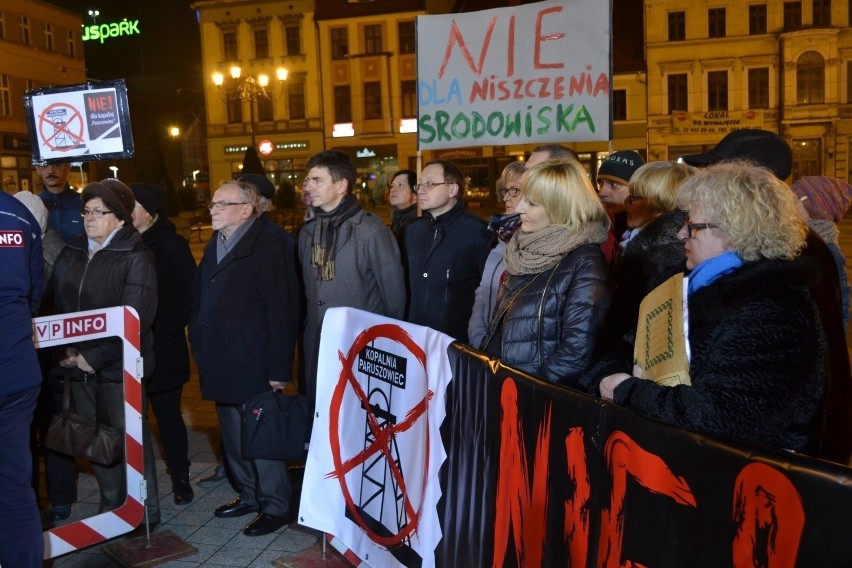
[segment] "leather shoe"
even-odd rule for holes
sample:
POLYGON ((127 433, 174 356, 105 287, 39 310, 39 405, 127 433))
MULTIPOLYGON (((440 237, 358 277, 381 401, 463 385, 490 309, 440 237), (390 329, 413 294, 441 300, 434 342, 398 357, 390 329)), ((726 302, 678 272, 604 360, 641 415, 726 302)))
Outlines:
POLYGON ((242 503, 240 497, 237 497, 236 499, 224 505, 217 508, 214 513, 215 516, 221 518, 230 518, 242 516, 251 513, 257 513, 261 510, 259 505, 251 505, 242 503))
POLYGON ((50 516, 50 521, 62 521, 68 519, 71 513, 71 505, 55 505, 51 507, 50 516))
POLYGON ((198 480, 197 485, 204 487, 212 487, 227 479, 227 474, 225 468, 224 463, 220 461, 212 473, 198 480))
POLYGON ((189 482, 188 476, 181 478, 173 478, 172 485, 174 503, 177 505, 188 505, 194 498, 194 493, 189 482))
POLYGON ((243 533, 247 536, 263 536, 275 532, 290 522, 289 517, 281 517, 272 515, 265 513, 261 513, 244 528, 243 533))

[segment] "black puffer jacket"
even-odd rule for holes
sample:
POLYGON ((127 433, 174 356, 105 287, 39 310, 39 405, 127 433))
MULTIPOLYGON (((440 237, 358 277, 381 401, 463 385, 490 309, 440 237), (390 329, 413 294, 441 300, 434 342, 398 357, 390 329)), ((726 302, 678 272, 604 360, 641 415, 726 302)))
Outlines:
POLYGON ((580 377, 592 362, 597 342, 611 299, 609 268, 598 244, 585 244, 570 252, 553 268, 536 275, 509 275, 500 287, 495 314, 480 348, 488 353, 499 357, 503 363, 547 380, 576 388, 580 377))
POLYGON ((810 295, 808 277, 801 264, 782 260, 766 260, 748 263, 691 294, 688 300, 691 386, 662 387, 648 380, 629 378, 615 389, 615 402, 674 425, 706 433, 720 434, 753 443, 800 451, 811 451, 816 442, 816 423, 825 391, 825 341, 816 307, 810 295))
MULTIPOLYGON (((54 265, 51 282, 54 305, 51 311, 58 314, 126 305, 134 308, 140 317, 141 348, 144 364, 144 376, 148 377, 153 372, 154 364, 152 324, 157 310, 157 276, 152 252, 143 243, 140 235, 132 226, 119 229, 107 246, 88 259, 88 241, 85 233, 72 240, 61 252, 54 265)), ((83 342, 76 346, 87 361, 105 382, 122 382, 124 377, 122 360, 123 350, 121 341, 113 337, 83 342)))

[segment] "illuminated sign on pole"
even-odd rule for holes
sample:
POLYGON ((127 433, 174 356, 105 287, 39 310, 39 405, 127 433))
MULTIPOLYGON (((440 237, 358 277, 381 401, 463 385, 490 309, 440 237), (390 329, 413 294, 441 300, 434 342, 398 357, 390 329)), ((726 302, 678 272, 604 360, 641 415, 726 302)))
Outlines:
POLYGON ((83 26, 83 34, 81 38, 84 41, 90 41, 99 40, 102 45, 107 38, 129 35, 140 35, 139 24, 139 20, 135 20, 129 21, 125 19, 120 22, 106 23, 98 25, 96 24, 87 26, 83 26))
POLYGON ((264 139, 258 142, 258 151, 261 155, 268 156, 274 151, 275 147, 274 143, 268 139, 264 139))

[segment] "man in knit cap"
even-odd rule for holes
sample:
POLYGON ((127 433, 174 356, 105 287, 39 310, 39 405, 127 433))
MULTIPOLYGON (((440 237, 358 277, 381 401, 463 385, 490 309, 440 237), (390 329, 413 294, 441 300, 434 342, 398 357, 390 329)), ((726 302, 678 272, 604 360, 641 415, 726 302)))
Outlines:
MULTIPOLYGON (((624 234, 627 230, 626 200, 629 194, 628 184, 631 176, 645 162, 637 152, 630 150, 613 152, 601 165, 597 173, 597 180, 599 196, 610 217, 611 223, 610 233, 615 243, 621 241, 624 234)), ((614 247, 612 254, 607 254, 609 261, 617 257, 618 247, 614 247)))

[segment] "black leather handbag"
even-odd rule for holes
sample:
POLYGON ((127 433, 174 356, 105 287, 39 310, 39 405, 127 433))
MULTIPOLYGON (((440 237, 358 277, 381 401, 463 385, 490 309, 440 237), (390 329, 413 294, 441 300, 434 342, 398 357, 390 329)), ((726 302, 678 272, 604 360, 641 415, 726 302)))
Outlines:
POLYGON ((245 404, 243 415, 242 449, 244 457, 248 459, 273 459, 299 461, 306 459, 311 432, 312 420, 312 409, 309 400, 302 395, 290 396, 277 391, 269 391, 253 397, 245 404))
POLYGON ((100 378, 96 372, 96 394, 95 399, 96 417, 94 422, 75 413, 70 413, 70 374, 66 369, 64 381, 63 406, 62 413, 53 416, 45 436, 45 446, 58 452, 78 457, 103 466, 111 466, 119 462, 123 456, 124 435, 123 431, 107 425, 101 424, 99 419, 100 407, 98 393, 100 389, 100 378))

